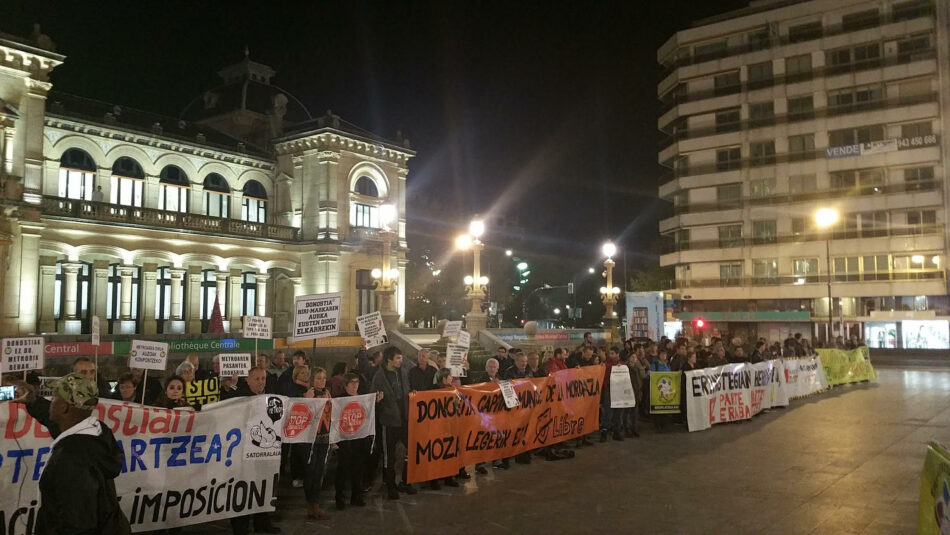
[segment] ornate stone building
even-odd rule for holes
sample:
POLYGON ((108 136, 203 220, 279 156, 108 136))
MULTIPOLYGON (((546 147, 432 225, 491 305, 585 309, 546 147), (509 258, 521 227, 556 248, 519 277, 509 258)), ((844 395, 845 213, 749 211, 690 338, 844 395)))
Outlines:
MULTIPOLYGON (((313 293, 342 292, 344 308, 343 328, 355 328, 355 316, 377 309, 371 270, 382 266, 381 205, 396 206, 391 262, 405 278, 405 190, 408 160, 414 155, 407 141, 386 141, 331 114, 314 118, 296 98, 271 83, 274 70, 247 59, 219 71, 223 83, 188 104, 178 119, 54 92, 48 74, 65 60, 45 37, 25 40, 0 33, 0 335, 36 333, 89 333, 91 316, 100 317, 102 333, 198 333, 206 330, 216 298, 220 303, 226 328, 239 331, 241 315, 273 316, 276 331, 285 331, 293 315, 293 296, 313 293)), ((401 283, 397 290, 397 311, 404 312, 405 294, 401 283)))

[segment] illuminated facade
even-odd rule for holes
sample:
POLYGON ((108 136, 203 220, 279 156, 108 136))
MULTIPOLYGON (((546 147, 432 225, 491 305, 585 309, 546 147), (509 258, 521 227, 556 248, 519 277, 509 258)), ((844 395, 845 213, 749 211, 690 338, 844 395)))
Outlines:
POLYGON ((797 331, 825 339, 829 312, 827 281, 832 280, 834 333, 863 335, 862 325, 884 321, 950 318, 946 284, 948 191, 946 156, 950 145, 943 131, 950 102, 949 3, 937 0, 758 0, 745 8, 698 22, 670 38, 657 52, 662 71, 658 92, 661 101, 659 162, 669 169, 658 193, 673 203, 674 214, 660 222, 660 232, 670 237, 671 248, 661 256, 661 265, 674 267, 683 320, 704 317, 714 330, 777 340, 797 331), (816 213, 823 208, 837 211, 837 223, 828 230, 816 227, 816 213))
MULTIPOLYGON (((315 118, 294 97, 270 83, 274 70, 247 59, 220 71, 222 85, 195 99, 176 119, 53 92, 47 74, 66 59, 51 51, 50 42, 27 41, 0 33, 0 277, 0 334, 53 333, 88 334, 92 315, 100 317, 102 333, 198 333, 206 330, 217 297, 227 329, 239 331, 241 315, 273 316, 275 332, 285 331, 293 315, 293 296, 313 293, 342 292, 344 307, 343 328, 355 328, 355 316, 377 309, 370 270, 381 265, 380 205, 394 203, 399 218, 391 262, 405 279, 405 190, 408 160, 414 155, 405 141, 385 141, 330 114, 315 118)), ((404 285, 398 285, 397 308, 401 316, 405 308, 404 285)))

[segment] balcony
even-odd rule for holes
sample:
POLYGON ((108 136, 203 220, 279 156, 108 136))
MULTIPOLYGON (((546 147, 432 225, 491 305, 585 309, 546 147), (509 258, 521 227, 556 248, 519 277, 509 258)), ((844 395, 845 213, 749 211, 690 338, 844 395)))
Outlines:
POLYGON ((297 241, 299 229, 285 226, 236 220, 196 214, 165 211, 157 209, 125 206, 81 200, 53 197, 44 197, 42 204, 43 216, 57 219, 83 220, 120 226, 131 226, 140 228, 163 229, 209 234, 224 235, 231 237, 264 239, 278 241, 297 241))
MULTIPOLYGON (((756 277, 748 276, 733 278, 694 279, 673 281, 669 280, 663 282, 664 290, 670 290, 696 288, 727 288, 750 287, 785 286, 796 286, 820 284, 826 285, 828 281, 827 274, 798 276, 787 275, 756 277)), ((914 270, 904 271, 892 270, 887 272, 881 272, 834 274, 831 281, 836 285, 858 282, 862 283, 871 282, 912 282, 944 280, 945 272, 941 270, 934 271, 914 270)))

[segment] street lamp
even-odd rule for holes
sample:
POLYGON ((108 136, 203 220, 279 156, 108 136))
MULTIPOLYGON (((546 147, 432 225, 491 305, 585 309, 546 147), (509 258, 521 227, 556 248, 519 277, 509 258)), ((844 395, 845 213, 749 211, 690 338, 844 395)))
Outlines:
POLYGON ((487 317, 482 311, 481 306, 489 281, 488 277, 480 275, 480 254, 484 246, 480 239, 485 231, 485 223, 477 216, 470 222, 468 234, 461 235, 456 240, 456 246, 462 250, 471 248, 473 252, 473 274, 465 276, 464 280, 467 296, 472 300, 472 309, 466 317, 467 330, 473 335, 477 335, 479 331, 487 328, 487 317))
POLYGON ((376 282, 376 292, 378 297, 380 312, 387 328, 395 329, 398 323, 398 311, 396 310, 394 297, 396 284, 399 274, 398 269, 391 267, 391 246, 395 233, 390 226, 397 220, 397 214, 395 206, 391 204, 385 204, 379 207, 380 220, 382 224, 379 234, 383 241, 382 267, 373 269, 370 274, 376 282))
POLYGON ((602 301, 605 307, 605 324, 610 326, 610 330, 611 340, 616 341, 619 337, 617 326, 616 316, 613 310, 620 293, 620 288, 613 286, 612 270, 615 264, 612 258, 616 253, 616 246, 611 242, 606 242, 602 247, 602 252, 606 259, 604 262, 606 281, 606 286, 601 288, 602 301))
POLYGON ((832 228, 838 221, 839 215, 836 210, 828 208, 822 208, 815 213, 815 220, 818 228, 826 230, 826 269, 828 304, 828 319, 826 343, 830 346, 831 339, 833 332, 832 290, 831 262, 830 257, 830 242, 832 238, 832 228))

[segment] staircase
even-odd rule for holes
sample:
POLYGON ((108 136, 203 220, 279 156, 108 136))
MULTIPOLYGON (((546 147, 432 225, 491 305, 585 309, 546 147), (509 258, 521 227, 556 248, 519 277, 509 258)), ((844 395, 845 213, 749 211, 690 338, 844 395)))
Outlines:
MULTIPOLYGON (((494 355, 492 352, 486 349, 472 339, 468 354, 468 359, 471 370, 484 370, 485 362, 494 355)), ((436 343, 425 346, 428 349, 435 350, 444 355, 446 352, 446 344, 444 339, 436 343)))

